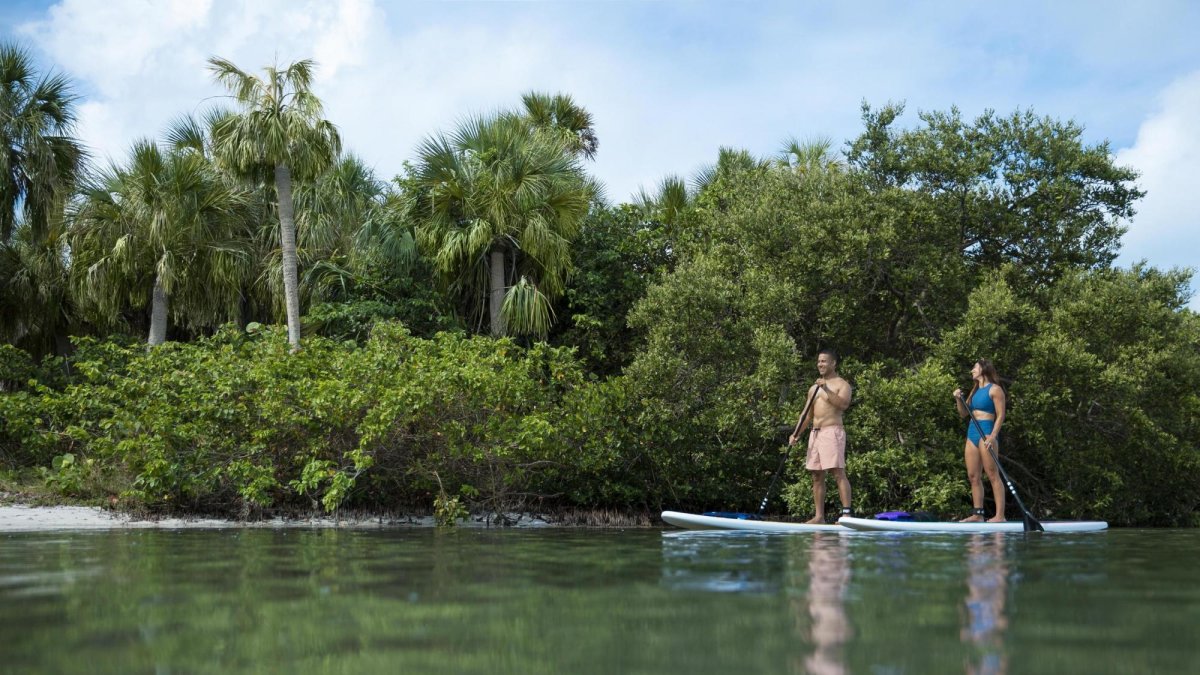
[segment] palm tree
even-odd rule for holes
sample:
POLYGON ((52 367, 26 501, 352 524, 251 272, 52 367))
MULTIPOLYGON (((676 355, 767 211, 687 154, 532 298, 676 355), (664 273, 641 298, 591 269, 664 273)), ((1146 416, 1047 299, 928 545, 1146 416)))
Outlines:
POLYGON ((679 222, 682 216, 693 204, 697 189, 689 189, 682 177, 670 175, 662 179, 655 194, 649 193, 641 189, 635 199, 635 204, 647 220, 663 223, 668 226, 672 226, 679 222))
POLYGON ((402 219, 403 214, 388 205, 388 185, 377 179, 372 170, 353 154, 345 154, 316 181, 296 184, 295 201, 299 257, 306 261, 307 272, 301 279, 306 295, 326 299, 348 289, 369 266, 378 265, 403 273, 415 262, 416 246, 412 231, 402 219))
POLYGON ((29 54, 11 43, 0 44, 0 339, 19 345, 36 355, 54 352, 66 353, 66 335, 75 318, 68 290, 67 270, 69 258, 64 235, 63 210, 85 168, 86 154, 77 138, 73 137, 76 98, 69 81, 59 74, 38 75, 29 54))
POLYGON ((70 83, 63 75, 49 74, 38 77, 29 54, 12 44, 0 44, 0 185, 0 244, 9 243, 20 217, 31 230, 30 235, 36 239, 44 236, 53 227, 83 170, 85 153, 80 142, 72 136, 75 122, 75 97, 70 83))
POLYGON ((550 323, 550 300, 562 293, 571 262, 570 246, 595 194, 595 187, 586 177, 573 150, 553 135, 542 133, 518 116, 502 114, 469 120, 449 137, 439 134, 422 141, 412 179, 415 191, 412 207, 419 243, 429 252, 446 288, 476 325, 481 327, 486 316, 493 336, 544 334, 550 323))
POLYGON ((693 194, 698 195, 717 182, 743 172, 750 172, 763 170, 771 166, 771 161, 755 157, 747 150, 724 147, 720 147, 718 153, 718 161, 714 164, 703 167, 697 173, 692 182, 693 194))
POLYGON ((153 142, 144 139, 134 144, 128 168, 111 168, 85 189, 74 214, 72 243, 73 269, 79 296, 102 318, 115 322, 126 308, 151 307, 148 346, 153 347, 165 341, 169 313, 187 325, 210 327, 236 316, 240 305, 240 288, 253 269, 250 252, 244 232, 246 193, 222 177, 204 154, 180 150, 164 154, 153 142))
POLYGON ((77 326, 77 317, 68 279, 70 257, 62 218, 55 218, 39 233, 23 222, 19 223, 7 243, 0 244, 0 339, 23 349, 36 357, 48 354, 66 354, 69 350, 68 336, 77 326))
POLYGON ((530 92, 523 95, 522 99, 524 111, 521 117, 529 124, 539 131, 553 135, 573 153, 593 160, 598 149, 598 138, 595 132, 592 115, 587 110, 575 103, 569 95, 559 93, 554 95, 538 92, 530 92))
POLYGON ((779 155, 778 160, 781 166, 790 168, 799 174, 812 175, 820 175, 844 170, 844 165, 838 157, 832 153, 833 142, 825 136, 806 141, 801 141, 793 137, 785 142, 779 155))
POLYGON ((209 58, 210 70, 218 82, 225 86, 242 109, 240 114, 226 118, 215 126, 214 136, 218 157, 227 165, 242 175, 262 177, 273 173, 280 229, 281 261, 289 339, 293 352, 300 347, 300 312, 297 251, 292 192, 294 180, 313 180, 331 165, 340 152, 341 142, 334 124, 322 118, 323 108, 321 102, 311 90, 314 63, 310 60, 297 61, 283 69, 273 66, 265 68, 262 77, 251 75, 224 58, 209 58))
MULTIPOLYGON (((299 275, 299 294, 303 303, 331 299, 358 284, 366 269, 372 265, 402 272, 415 261, 415 241, 411 230, 399 217, 402 213, 388 204, 390 193, 388 184, 377 179, 372 169, 354 154, 345 154, 315 180, 295 181, 293 195, 297 259, 303 274, 299 275)), ((251 305, 267 306, 273 298, 283 300, 279 229, 264 227, 248 233, 247 238, 257 250, 261 273, 253 287, 244 289, 244 294, 253 295, 251 305)), ((183 116, 173 123, 165 135, 169 145, 177 151, 197 152, 215 158, 213 131, 234 112, 214 108, 201 117, 183 116)), ((260 210, 264 190, 259 183, 245 182, 247 189, 253 189, 251 211, 260 210)))
POLYGON ((239 187, 247 196, 245 227, 238 237, 250 247, 252 260, 256 261, 253 273, 244 280, 240 292, 241 306, 236 320, 238 324, 244 326, 253 321, 271 322, 273 316, 286 315, 286 304, 282 287, 282 281, 279 228, 275 226, 274 187, 257 176, 237 174, 229 165, 218 160, 214 129, 237 114, 231 110, 220 106, 207 110, 201 117, 185 114, 174 120, 165 132, 164 141, 171 152, 195 153, 205 157, 213 168, 227 181, 239 187))

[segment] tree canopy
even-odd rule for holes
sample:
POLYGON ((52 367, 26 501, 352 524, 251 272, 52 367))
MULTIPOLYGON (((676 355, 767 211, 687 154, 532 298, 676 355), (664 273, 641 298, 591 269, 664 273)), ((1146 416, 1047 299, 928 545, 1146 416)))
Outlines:
POLYGON ((232 170, 250 178, 262 180, 268 175, 273 178, 280 237, 280 262, 284 302, 292 350, 300 349, 300 294, 292 179, 314 180, 333 163, 341 150, 341 139, 333 123, 323 118, 323 104, 311 89, 314 64, 311 60, 297 61, 281 69, 276 66, 265 67, 262 78, 245 72, 226 59, 215 57, 208 60, 213 77, 228 90, 241 109, 241 113, 220 117, 212 129, 217 158, 232 170))
POLYGON ((417 224, 418 238, 435 265, 443 284, 472 325, 482 326, 486 319, 492 335, 546 335, 551 325, 551 302, 564 291, 572 265, 570 248, 595 193, 572 149, 556 136, 542 133, 520 116, 502 114, 472 119, 462 124, 452 135, 439 134, 426 139, 418 150, 419 159, 413 173, 412 218, 417 224))

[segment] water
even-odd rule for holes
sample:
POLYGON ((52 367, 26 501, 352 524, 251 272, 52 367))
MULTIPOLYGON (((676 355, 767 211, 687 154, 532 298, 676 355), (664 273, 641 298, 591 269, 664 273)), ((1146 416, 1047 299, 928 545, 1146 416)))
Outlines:
POLYGON ((231 529, 29 533, 0 535, 0 672, 63 673, 743 673, 1200 673, 1200 531, 1117 531, 1096 534, 938 536, 805 534, 777 535, 640 530, 469 530, 441 532, 426 529, 273 531, 231 529))

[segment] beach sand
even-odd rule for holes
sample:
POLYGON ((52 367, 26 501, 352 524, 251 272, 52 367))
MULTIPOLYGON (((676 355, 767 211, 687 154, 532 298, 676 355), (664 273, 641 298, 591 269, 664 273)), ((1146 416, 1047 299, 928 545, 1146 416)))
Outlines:
MULTIPOLYGON (((375 517, 336 518, 327 516, 289 519, 280 518, 246 521, 204 518, 185 518, 137 519, 125 514, 95 507, 77 506, 50 506, 0 505, 0 533, 69 530, 99 530, 156 528, 165 529, 270 528, 347 528, 426 527, 434 525, 432 517, 381 518, 375 517)), ((469 526, 473 523, 469 521, 462 524, 469 526)))
MULTIPOLYGON (((37 506, 8 504, 0 506, 0 533, 75 530, 164 529, 275 528, 317 528, 374 529, 420 527, 435 527, 433 516, 410 516, 355 514, 335 516, 320 514, 304 517, 249 520, 236 520, 194 517, 136 518, 128 514, 95 507, 81 506, 37 506)), ((528 514, 507 514, 509 525, 519 527, 544 527, 551 524, 544 519, 528 514)), ((502 526, 493 517, 473 516, 458 523, 459 527, 475 528, 502 526)))

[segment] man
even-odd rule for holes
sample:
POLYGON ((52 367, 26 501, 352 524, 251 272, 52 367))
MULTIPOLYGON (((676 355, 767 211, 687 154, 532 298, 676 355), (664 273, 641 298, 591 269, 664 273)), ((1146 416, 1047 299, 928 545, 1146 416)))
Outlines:
POLYGON ((808 443, 806 467, 812 474, 815 506, 815 517, 806 523, 815 524, 825 523, 826 472, 832 472, 836 480, 842 508, 842 515, 851 515, 851 488, 845 470, 845 447, 846 439, 842 418, 851 401, 852 389, 849 383, 837 374, 838 355, 833 349, 824 349, 819 352, 817 362, 818 378, 808 392, 808 399, 813 401, 801 415, 795 430, 789 440, 789 447, 796 443, 805 427, 812 424, 808 443))

